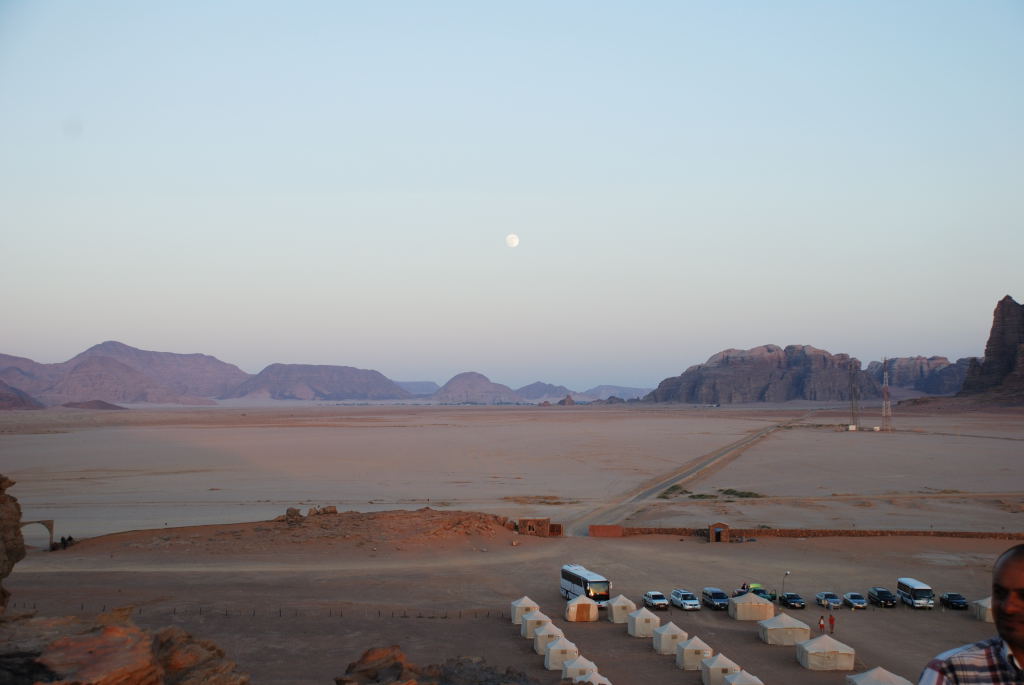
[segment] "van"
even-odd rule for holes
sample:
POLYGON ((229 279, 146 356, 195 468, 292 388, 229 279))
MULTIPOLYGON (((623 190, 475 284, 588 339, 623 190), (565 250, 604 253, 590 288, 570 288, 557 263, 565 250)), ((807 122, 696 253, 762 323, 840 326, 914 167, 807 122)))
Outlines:
POLYGON ((897 579, 897 595, 905 604, 914 608, 926 608, 930 609, 934 607, 934 592, 929 586, 913 578, 906 577, 897 579))
POLYGON ((728 609, 728 605, 729 599, 727 594, 719 588, 715 587, 705 587, 702 591, 702 602, 710 608, 721 610, 728 609))

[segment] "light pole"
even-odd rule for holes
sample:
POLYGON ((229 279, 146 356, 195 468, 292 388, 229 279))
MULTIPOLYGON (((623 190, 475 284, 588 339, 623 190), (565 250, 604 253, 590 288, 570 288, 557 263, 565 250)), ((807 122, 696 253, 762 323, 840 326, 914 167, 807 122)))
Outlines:
POLYGON ((784 572, 782 580, 782 591, 779 596, 780 604, 782 596, 785 594, 785 585, 786 577, 792 573, 788 570, 784 572))

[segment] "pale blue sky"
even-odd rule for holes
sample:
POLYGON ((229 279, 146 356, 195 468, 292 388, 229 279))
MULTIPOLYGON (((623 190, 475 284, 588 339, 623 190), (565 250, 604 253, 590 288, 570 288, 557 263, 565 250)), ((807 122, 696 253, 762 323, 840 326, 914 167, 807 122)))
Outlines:
POLYGON ((1024 300, 1021 259, 1024 248, 1024 3, 1018 2, 463 2, 0 2, 0 287, 5 295, 0 351, 54 363, 108 338, 151 350, 210 353, 254 373, 272 362, 331 363, 376 369, 397 380, 436 380, 473 369, 514 387, 539 379, 581 389, 600 383, 651 386, 726 347, 809 344, 869 361, 886 356, 982 354, 995 304, 1006 293, 1024 300), (522 237, 515 250, 503 244, 509 231, 522 237))

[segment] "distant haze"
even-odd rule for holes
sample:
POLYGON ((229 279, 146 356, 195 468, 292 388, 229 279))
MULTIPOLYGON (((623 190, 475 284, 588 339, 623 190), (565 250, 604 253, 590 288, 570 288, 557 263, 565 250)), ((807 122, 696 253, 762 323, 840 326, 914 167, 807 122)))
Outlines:
POLYGON ((580 390, 603 384, 650 388, 723 349, 807 344, 860 359, 942 355, 952 360, 982 354, 995 303, 1007 293, 1020 300, 1020 254, 1024 254, 1023 13, 1021 3, 936 1, 758 4, 648 2, 637 5, 565 3, 151 3, 101 0, 88 3, 0 3, 0 288, 5 302, 0 352, 60 363, 101 340, 119 340, 142 349, 207 353, 255 374, 272 363, 345 365, 439 385, 470 369, 513 389, 538 381, 580 390), (504 240, 513 232, 522 240, 514 250, 504 240))

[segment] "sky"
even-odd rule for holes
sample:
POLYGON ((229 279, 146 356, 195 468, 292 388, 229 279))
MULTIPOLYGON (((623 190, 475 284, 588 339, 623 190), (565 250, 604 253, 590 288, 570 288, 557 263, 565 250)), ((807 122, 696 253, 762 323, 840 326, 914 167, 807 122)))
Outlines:
POLYGON ((470 369, 514 388, 539 380, 581 390, 602 383, 649 388, 724 349, 800 343, 869 360, 911 355, 981 356, 997 300, 1008 294, 1024 302, 1024 4, 1017 0, 976 2, 929 0, 843 2, 317 2, 92 0, 40 2, 0 0, 0 351, 50 364, 111 338, 142 349, 208 353, 254 374, 271 362, 337 364, 378 370, 394 380, 445 380, 470 369))

